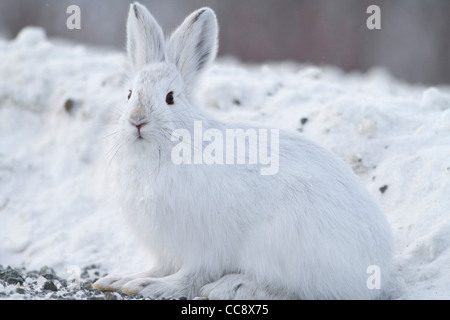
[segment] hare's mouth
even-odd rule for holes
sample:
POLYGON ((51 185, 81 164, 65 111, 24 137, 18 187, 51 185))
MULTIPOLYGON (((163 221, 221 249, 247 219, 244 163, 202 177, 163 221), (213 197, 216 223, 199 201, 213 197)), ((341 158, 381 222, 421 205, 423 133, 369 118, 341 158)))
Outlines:
POLYGON ((135 133, 133 140, 133 142, 138 144, 151 143, 155 140, 154 139, 151 134, 152 133, 139 132, 141 133, 135 133))
POLYGON ((141 143, 139 142, 144 142, 144 141, 148 142, 149 140, 140 134, 136 137, 135 142, 141 143))
POLYGON ((131 131, 130 131, 133 137, 134 137, 134 141, 141 141, 148 140, 148 136, 147 138, 145 132, 143 132, 148 124, 148 122, 144 121, 138 121, 140 122, 134 121, 132 120, 134 119, 130 119, 131 131))

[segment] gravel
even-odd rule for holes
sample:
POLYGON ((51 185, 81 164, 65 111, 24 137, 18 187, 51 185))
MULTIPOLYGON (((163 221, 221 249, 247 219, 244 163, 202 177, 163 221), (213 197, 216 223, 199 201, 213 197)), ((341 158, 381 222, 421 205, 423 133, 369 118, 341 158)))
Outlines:
POLYGON ((107 275, 98 265, 90 265, 83 268, 74 267, 68 270, 69 272, 59 276, 52 268, 45 266, 38 270, 28 270, 21 268, 4 267, 0 264, 0 299, 17 300, 139 300, 148 299, 141 296, 131 296, 123 293, 111 292, 104 293, 92 288, 92 284, 98 279, 107 275))

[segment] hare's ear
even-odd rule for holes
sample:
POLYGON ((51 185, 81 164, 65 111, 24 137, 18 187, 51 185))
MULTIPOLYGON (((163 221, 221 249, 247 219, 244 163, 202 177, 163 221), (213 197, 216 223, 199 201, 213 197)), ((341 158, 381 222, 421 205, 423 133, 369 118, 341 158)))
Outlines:
POLYGON ((218 27, 216 17, 213 11, 208 8, 201 8, 188 16, 184 21, 174 32, 171 36, 167 44, 166 60, 176 65, 186 84, 192 88, 200 72, 212 62, 216 56, 218 44, 218 27))
POLYGON ((146 8, 142 5, 136 2, 130 5, 130 8, 127 23, 127 52, 133 73, 141 69, 147 64, 153 62, 160 62, 164 60, 164 36, 161 28, 157 22, 146 8))

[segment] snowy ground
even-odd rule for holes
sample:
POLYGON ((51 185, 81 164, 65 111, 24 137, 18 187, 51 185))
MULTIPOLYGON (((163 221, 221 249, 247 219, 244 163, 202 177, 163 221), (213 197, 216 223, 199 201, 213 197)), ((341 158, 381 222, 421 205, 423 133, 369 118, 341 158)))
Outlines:
MULTIPOLYGON (((71 276, 70 270, 95 264, 105 273, 143 271, 152 259, 123 223, 112 202, 104 200, 110 184, 108 175, 102 174, 108 166, 108 157, 104 155, 106 128, 117 112, 117 107, 126 102, 128 88, 122 86, 126 66, 123 53, 116 53, 48 40, 42 30, 27 28, 13 41, 0 40, 0 265, 39 270, 44 266, 53 267, 60 277, 71 276)), ((284 63, 252 66, 222 59, 204 75, 199 94, 208 112, 220 120, 253 120, 298 131, 330 149, 347 162, 360 177, 385 211, 394 232, 396 242, 395 259, 397 282, 394 299, 450 299, 450 86, 431 88, 406 84, 394 79, 383 70, 373 70, 365 74, 345 73, 335 68, 284 63)), ((14 284, 0 285, 0 292, 9 293, 14 284)))

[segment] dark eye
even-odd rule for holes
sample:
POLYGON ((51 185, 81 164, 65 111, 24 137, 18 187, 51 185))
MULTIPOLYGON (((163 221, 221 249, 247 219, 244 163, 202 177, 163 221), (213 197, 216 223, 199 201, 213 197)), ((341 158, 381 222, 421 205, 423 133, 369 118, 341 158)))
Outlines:
POLYGON ((166 97, 166 103, 170 105, 174 104, 174 100, 173 93, 172 91, 168 93, 166 97))
POLYGON ((130 99, 132 94, 132 90, 129 90, 128 99, 129 100, 130 99))

